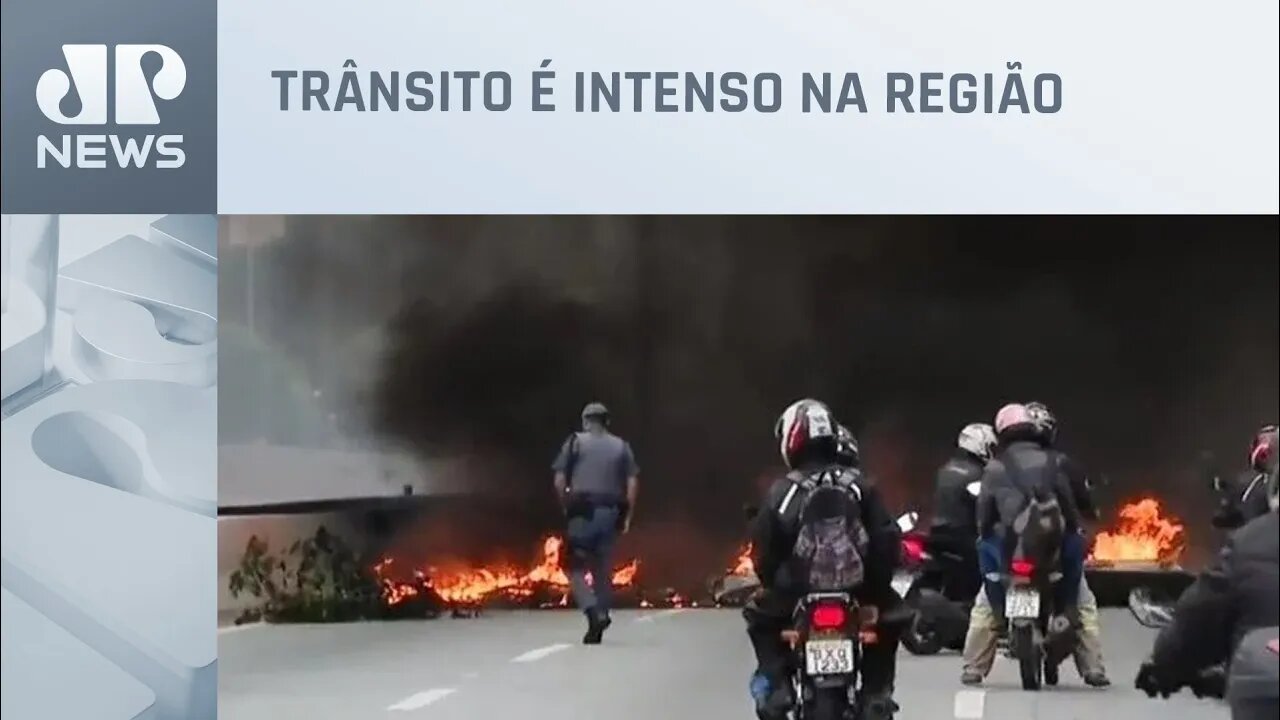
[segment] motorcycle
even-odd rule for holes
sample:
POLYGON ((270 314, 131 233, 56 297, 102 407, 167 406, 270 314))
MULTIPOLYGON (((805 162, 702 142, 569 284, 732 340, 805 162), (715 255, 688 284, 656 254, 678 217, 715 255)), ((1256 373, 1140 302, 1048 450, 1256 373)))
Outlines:
POLYGON ((792 687, 796 705, 791 716, 795 720, 846 720, 862 717, 863 699, 858 688, 864 645, 877 642, 876 627, 881 619, 876 607, 858 604, 848 593, 809 593, 796 606, 791 629, 784 632, 783 636, 795 653, 792 665, 792 687))
MULTIPOLYGON (((1138 587, 1130 591, 1127 601, 1129 612, 1139 624, 1151 629, 1161 629, 1171 624, 1173 616, 1173 603, 1167 599, 1157 597, 1148 588, 1138 587)), ((1225 667, 1217 666, 1201 672, 1188 683, 1188 687, 1197 698, 1224 699, 1227 681, 1225 667)))
POLYGON ((1024 552, 1021 541, 1011 561, 1006 579, 1005 615, 1009 622, 1008 652, 1018 663, 1021 683, 1024 690, 1038 691, 1042 684, 1052 686, 1058 684, 1060 664, 1071 654, 1076 642, 1076 630, 1068 618, 1053 612, 1053 587, 1063 577, 1055 557, 1053 562, 1039 562, 1024 552))
POLYGON ((908 651, 916 655, 934 655, 944 649, 962 650, 972 601, 954 601, 948 597, 949 585, 958 572, 971 572, 964 566, 964 559, 950 553, 940 553, 937 557, 928 550, 928 535, 916 528, 917 512, 905 513, 898 521, 903 533, 901 544, 902 566, 905 574, 895 579, 895 588, 913 613, 911 624, 902 635, 901 642, 908 651))
MULTIPOLYGON (((981 580, 971 560, 950 552, 930 552, 928 535, 916 529, 913 521, 911 528, 904 528, 902 543, 903 564, 911 573, 911 578, 902 592, 905 602, 915 613, 913 621, 901 638, 902 645, 913 655, 934 655, 944 649, 959 651, 963 649, 974 599, 981 586, 981 580)), ((976 498, 980 489, 979 482, 972 482, 965 490, 976 498)), ((907 513, 915 519, 917 513, 907 513)), ((1001 650, 1005 646, 1002 635, 1001 650)))
POLYGON ((1138 587, 1131 590, 1127 599, 1127 605, 1131 614, 1139 624, 1152 629, 1161 629, 1172 623, 1172 603, 1162 599, 1156 599, 1153 593, 1148 588, 1138 587))
MULTIPOLYGON (((1200 699, 1226 700, 1230 708, 1232 720, 1270 720, 1277 717, 1277 708, 1280 704, 1280 696, 1277 692, 1277 680, 1280 675, 1280 666, 1276 659, 1280 654, 1280 628, 1256 628, 1242 639, 1231 663, 1230 678, 1226 666, 1215 666, 1201 671, 1182 685, 1200 699)), ((1128 607, 1135 620, 1145 627, 1159 630, 1169 625, 1173 618, 1173 601, 1156 597, 1149 589, 1139 587, 1132 590, 1128 597, 1128 607)), ((1159 692, 1157 687, 1143 685, 1141 675, 1137 687, 1153 697, 1159 692)))

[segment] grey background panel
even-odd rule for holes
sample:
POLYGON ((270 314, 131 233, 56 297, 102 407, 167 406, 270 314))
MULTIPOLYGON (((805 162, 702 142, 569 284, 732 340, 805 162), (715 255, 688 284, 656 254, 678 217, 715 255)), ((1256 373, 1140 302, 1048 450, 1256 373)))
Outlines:
MULTIPOLYGON (((150 232, 155 216, 59 216, 56 249, 48 261, 58 288, 91 289, 92 293, 51 298, 51 364, 35 393, 6 394, 0 438, 3 479, 0 485, 0 578, 5 592, 61 630, 69 642, 10 644, 11 610, 5 609, 5 718, 10 717, 10 688, 22 686, 26 667, 41 668, 47 683, 25 683, 37 691, 55 686, 65 697, 50 696, 42 706, 31 692, 12 696, 37 703, 14 718, 116 718, 112 697, 130 698, 140 689, 151 700, 128 715, 153 720, 212 720, 216 715, 216 372, 159 372, 194 352, 205 361, 216 359, 216 342, 204 347, 183 342, 194 335, 216 336, 216 267, 183 250, 183 246, 208 247, 216 239, 216 220, 171 224, 174 241, 157 241, 150 232), (98 658, 105 671, 86 667, 81 684, 77 675, 85 651, 98 658), (90 362, 82 343, 90 341, 114 362, 90 362), (101 714, 73 704, 102 696, 101 714)), ((33 272, 5 264, 9 281, 22 285, 33 272)))
POLYGON ((63 629, 6 590, 0 590, 0 614, 3 618, 4 633, 0 638, 5 678, 1 715, 14 720, 30 718, 93 718, 97 720, 154 720, 157 716, 153 692, 63 629))
POLYGON ((202 261, 217 266, 217 217, 212 215, 167 215, 151 223, 151 239, 162 244, 170 244, 202 261))

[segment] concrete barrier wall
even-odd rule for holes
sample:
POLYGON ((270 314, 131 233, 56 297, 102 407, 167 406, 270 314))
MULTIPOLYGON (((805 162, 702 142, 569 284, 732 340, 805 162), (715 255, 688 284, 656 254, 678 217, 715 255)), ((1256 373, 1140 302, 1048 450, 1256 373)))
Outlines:
POLYGON ((465 490, 465 472, 458 461, 443 461, 425 465, 404 454, 265 445, 220 445, 219 450, 219 507, 267 506, 275 504, 402 496, 407 488, 414 495, 435 495, 456 493, 465 490))

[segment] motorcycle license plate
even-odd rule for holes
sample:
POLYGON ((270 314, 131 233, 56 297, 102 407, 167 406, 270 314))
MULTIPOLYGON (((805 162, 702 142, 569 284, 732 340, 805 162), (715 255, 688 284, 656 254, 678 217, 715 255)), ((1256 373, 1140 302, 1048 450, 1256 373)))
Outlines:
POLYGON ((1040 593, 1027 589, 1012 589, 1009 593, 1006 600, 1006 614, 1011 619, 1021 619, 1038 618, 1040 613, 1040 593))
POLYGON ((837 639, 812 639, 806 642, 804 649, 807 675, 814 677, 827 675, 850 674, 854 672, 854 644, 852 639, 839 638, 837 639))

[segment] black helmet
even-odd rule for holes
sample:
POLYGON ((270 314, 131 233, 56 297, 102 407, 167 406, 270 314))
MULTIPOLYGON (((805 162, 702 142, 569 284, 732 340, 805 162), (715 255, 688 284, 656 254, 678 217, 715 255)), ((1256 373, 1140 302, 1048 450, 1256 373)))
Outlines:
POLYGON ((838 464, 850 468, 857 468, 860 464, 860 456, 859 447, 856 440, 850 431, 844 425, 838 425, 837 430, 837 443, 836 460, 838 464))
POLYGON ((1047 406, 1040 402, 1032 401, 1025 405, 1040 438, 1046 443, 1052 444, 1056 440, 1057 422, 1056 418, 1047 406))
POLYGON ((837 435, 839 426, 828 406, 824 403, 811 399, 803 399, 793 403, 784 410, 775 424, 775 437, 779 444, 780 454, 789 468, 795 468, 807 462, 835 462, 837 454, 837 435))

